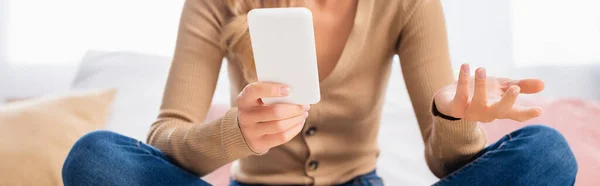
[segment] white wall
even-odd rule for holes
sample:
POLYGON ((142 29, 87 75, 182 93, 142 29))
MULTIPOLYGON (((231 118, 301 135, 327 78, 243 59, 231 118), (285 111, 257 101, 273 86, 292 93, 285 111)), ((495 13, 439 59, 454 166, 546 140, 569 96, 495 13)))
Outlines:
POLYGON ((463 63, 470 63, 472 67, 485 67, 492 73, 503 70, 514 65, 512 58, 513 54, 512 36, 512 30, 511 5, 510 1, 492 1, 470 0, 442 0, 446 17, 451 57, 455 70, 463 63))
POLYGON ((6 41, 6 30, 8 11, 8 0, 0 0, 0 104, 2 104, 4 97, 2 93, 5 89, 7 80, 5 80, 9 78, 8 72, 9 74, 8 66, 6 62, 6 41))
POLYGON ((571 1, 557 0, 520 0, 498 1, 464 0, 442 0, 446 16, 452 60, 456 68, 460 63, 467 62, 477 66, 483 66, 494 72, 501 72, 507 69, 506 67, 543 66, 553 65, 564 66, 571 66, 595 63, 600 65, 600 10, 600 0, 575 0, 571 1))
POLYGON ((3 68, 4 61, 6 54, 5 55, 6 45, 6 35, 5 37, 6 31, 6 25, 8 18, 8 0, 0 0, 0 70, 2 66, 3 68))
POLYGON ((529 66, 550 65, 569 66, 594 63, 600 64, 600 10, 600 1, 596 0, 571 0, 567 1, 563 0, 513 0, 512 13, 514 17, 513 25, 514 58, 515 62, 520 66, 529 66))
POLYGON ((4 45, 7 52, 6 60, 0 60, 0 76, 7 76, 8 72, 2 72, 9 68, 12 75, 8 78, 0 78, 0 101, 5 97, 37 96, 68 89, 75 73, 79 61, 85 52, 89 50, 107 50, 130 51, 167 56, 171 56, 174 48, 180 13, 184 0, 155 1, 141 0, 54 0, 50 1, 40 0, 0 0, 0 11, 10 16, 5 21, 10 21, 10 27, 4 32, 0 31, 0 35, 8 36, 0 40, 0 44, 4 45), (10 1, 10 12, 4 11, 10 1))
POLYGON ((40 0, 11 0, 11 11, 10 16, 11 26, 8 32, 9 37, 8 42, 10 53, 9 57, 10 63, 22 65, 57 64, 75 64, 88 49, 103 50, 125 50, 165 56, 171 56, 174 48, 180 13, 184 0, 155 1, 141 0, 54 0, 50 1, 40 0))

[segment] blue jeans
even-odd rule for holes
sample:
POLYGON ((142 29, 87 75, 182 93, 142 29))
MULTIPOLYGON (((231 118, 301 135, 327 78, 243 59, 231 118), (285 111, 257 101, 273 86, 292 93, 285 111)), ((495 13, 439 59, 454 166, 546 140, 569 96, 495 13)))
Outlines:
MULTIPOLYGON (((573 185, 577 171, 577 164, 573 154, 563 136, 555 130, 541 125, 535 125, 522 128, 507 135, 482 151, 469 163, 434 184, 438 186, 463 185, 573 185)), ((170 159, 157 149, 131 138, 107 131, 97 131, 85 135, 75 143, 64 163, 62 173, 64 185, 126 185, 130 186, 157 185, 210 185, 192 173, 177 166, 174 161, 170 159)), ((374 172, 359 176, 343 184, 344 186, 373 185, 383 185, 381 178, 374 172)), ((231 186, 245 186, 248 184, 232 181, 231 186)))

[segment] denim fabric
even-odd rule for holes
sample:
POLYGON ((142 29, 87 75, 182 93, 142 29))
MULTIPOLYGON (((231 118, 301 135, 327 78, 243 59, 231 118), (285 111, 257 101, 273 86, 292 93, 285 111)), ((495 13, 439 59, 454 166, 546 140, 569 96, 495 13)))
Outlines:
MULTIPOLYGON (((497 142, 486 148, 476 156, 468 163, 439 181, 435 186, 467 185, 511 185, 515 186, 526 185, 573 185, 578 168, 575 158, 563 136, 555 130, 541 125, 535 125, 522 128, 507 135, 497 142)), ((156 185, 210 185, 192 173, 181 168, 161 152, 153 147, 128 137, 108 131, 98 131, 87 134, 77 141, 71 150, 64 164, 62 173, 64 185, 125 185, 129 186, 156 185)), ((382 179, 377 175, 376 170, 341 184, 343 186, 372 186, 383 185, 382 179)), ((248 184, 232 181, 231 186, 251 186, 248 184)))
POLYGON ((63 166, 62 174, 64 186, 140 186, 163 185, 188 185, 201 186, 210 185, 193 174, 177 166, 161 152, 153 147, 131 138, 116 133, 105 131, 97 131, 88 134, 79 139, 74 145, 69 153, 63 166))
POLYGON ((531 125, 515 131, 505 136, 497 142, 484 149, 477 158, 464 166, 445 177, 435 184, 435 186, 473 185, 500 186, 510 185, 515 186, 541 185, 548 186, 558 186, 573 185, 578 170, 578 166, 575 158, 566 140, 558 131, 543 125, 531 125))

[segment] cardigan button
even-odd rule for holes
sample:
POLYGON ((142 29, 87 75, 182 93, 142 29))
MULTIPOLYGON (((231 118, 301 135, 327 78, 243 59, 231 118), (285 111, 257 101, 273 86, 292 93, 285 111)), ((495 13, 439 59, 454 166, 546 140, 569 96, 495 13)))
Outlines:
POLYGON ((312 126, 313 127, 309 127, 305 132, 305 135, 308 136, 313 136, 316 132, 317 128, 316 130, 316 127, 312 126))
POLYGON ((319 162, 315 160, 313 160, 309 162, 308 166, 309 170, 314 171, 318 168, 319 162))

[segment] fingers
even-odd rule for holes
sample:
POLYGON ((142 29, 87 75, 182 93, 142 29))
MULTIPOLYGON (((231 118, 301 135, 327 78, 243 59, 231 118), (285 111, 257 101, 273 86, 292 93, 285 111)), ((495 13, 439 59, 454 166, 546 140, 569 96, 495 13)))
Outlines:
POLYGON ((471 109, 475 111, 481 111, 485 112, 487 109, 487 81, 486 72, 484 68, 479 68, 476 70, 475 81, 474 94, 470 106, 471 109))
POLYGON ((257 82, 249 84, 245 87, 238 97, 238 107, 245 107, 245 108, 258 106, 262 106, 263 104, 260 98, 279 97, 287 96, 290 90, 287 86, 280 84, 272 83, 257 82))
POLYGON ((273 104, 255 108, 248 114, 249 120, 257 123, 260 122, 265 122, 282 120, 291 118, 299 116, 308 111, 310 106, 308 105, 281 104, 273 104))
POLYGON ((263 139, 265 143, 267 143, 271 146, 277 146, 285 143, 289 141, 295 137, 301 131, 302 131, 304 125, 304 121, 303 123, 298 124, 287 130, 279 133, 273 134, 268 134, 262 137, 262 141, 263 139))
POLYGON ((519 86, 521 89, 521 93, 528 94, 532 94, 540 92, 543 90, 544 90, 545 85, 543 81, 539 79, 523 79, 521 80, 513 80, 508 83, 508 87, 512 86, 513 85, 519 86))
POLYGON ((509 118, 516 121, 523 122, 536 117, 540 116, 542 111, 541 108, 535 107, 525 107, 518 105, 514 105, 511 111, 509 112, 508 117, 509 118))
POLYGON ((534 79, 512 80, 504 78, 488 78, 486 74, 486 69, 482 68, 476 68, 474 80, 473 96, 469 103, 470 87, 469 66, 463 63, 456 87, 456 92, 452 100, 451 105, 454 115, 459 112, 464 113, 463 118, 470 121, 477 121, 485 123, 493 121, 496 119, 503 119, 507 118, 519 121, 525 121, 537 117, 541 114, 541 108, 526 107, 515 105, 516 99, 520 93, 528 93, 528 94, 540 92, 544 89, 544 83, 538 79, 534 79), (488 105, 488 99, 496 100, 500 97, 500 100, 489 106, 488 105), (492 95, 488 98, 488 89, 492 90, 492 95), (498 90, 505 92, 503 93, 498 93, 498 90), (488 88, 488 82, 492 84, 488 88))
POLYGON ((505 92, 500 101, 491 106, 493 114, 494 117, 499 119, 503 119, 508 117, 511 111, 520 91, 520 87, 514 85, 510 87, 509 87, 507 91, 505 92))
POLYGON ((456 93, 453 100, 453 105, 454 109, 452 110, 464 110, 469 101, 470 73, 470 69, 469 64, 464 64, 461 66, 461 70, 458 79, 457 88, 456 93))
POLYGON ((263 132, 265 133, 263 134, 275 134, 283 132, 288 130, 296 126, 297 125, 303 124, 308 116, 308 112, 304 112, 303 114, 290 118, 282 120, 272 121, 261 123, 255 126, 261 129, 258 129, 263 132))

